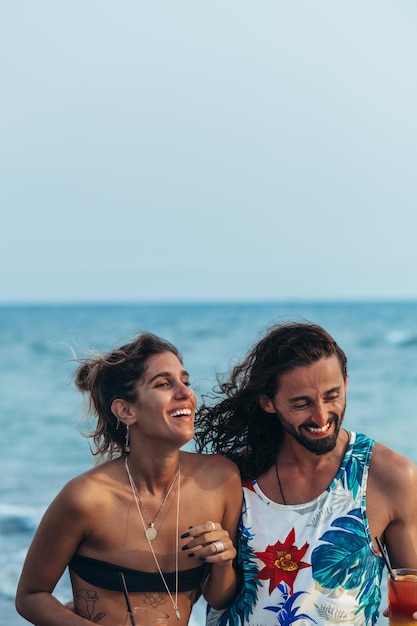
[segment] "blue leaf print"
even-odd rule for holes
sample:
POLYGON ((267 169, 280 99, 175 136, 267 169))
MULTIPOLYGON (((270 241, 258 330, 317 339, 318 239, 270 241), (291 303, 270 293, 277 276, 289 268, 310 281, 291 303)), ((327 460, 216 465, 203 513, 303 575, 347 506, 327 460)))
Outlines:
POLYGON ((308 620, 316 624, 315 620, 306 614, 296 614, 300 607, 294 607, 294 603, 299 596, 308 592, 300 591, 290 596, 286 595, 286 601, 281 605, 264 607, 266 609, 277 613, 278 623, 281 626, 288 626, 300 620, 308 620))
POLYGON ((360 509, 354 509, 345 516, 337 519, 332 522, 333 529, 324 533, 320 540, 326 543, 320 545, 313 550, 311 562, 313 577, 323 588, 334 589, 340 586, 347 590, 357 590, 357 599, 359 603, 365 606, 365 615, 368 623, 369 618, 376 610, 380 601, 380 581, 383 564, 380 559, 371 552, 367 536, 360 515, 360 509))
POLYGON ((225 610, 217 622, 217 626, 243 626, 245 620, 249 620, 250 615, 257 600, 257 589, 262 583, 258 580, 254 580, 258 570, 253 550, 249 545, 249 541, 253 536, 247 528, 243 525, 242 518, 239 525, 238 540, 238 564, 241 575, 243 577, 241 590, 229 606, 225 610))
POLYGON ((373 445, 373 441, 361 434, 356 434, 356 439, 354 443, 350 443, 344 460, 337 474, 336 479, 341 481, 345 489, 351 491, 355 499, 361 486, 363 472, 363 468, 369 464, 369 458, 371 454, 373 445))

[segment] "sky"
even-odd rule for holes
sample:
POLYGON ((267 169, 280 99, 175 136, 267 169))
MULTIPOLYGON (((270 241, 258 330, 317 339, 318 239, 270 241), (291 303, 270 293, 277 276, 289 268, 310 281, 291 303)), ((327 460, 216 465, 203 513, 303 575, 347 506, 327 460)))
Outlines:
POLYGON ((415 0, 210 0, 117 0, 0 0, 0 202, 1 208, 0 303, 49 302, 132 302, 417 299, 417 49, 415 0))

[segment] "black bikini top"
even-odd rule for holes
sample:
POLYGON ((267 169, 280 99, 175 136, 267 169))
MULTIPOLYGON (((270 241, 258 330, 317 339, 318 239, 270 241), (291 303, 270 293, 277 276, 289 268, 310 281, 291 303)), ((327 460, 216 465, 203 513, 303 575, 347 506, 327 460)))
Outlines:
MULTIPOLYGON (((69 568, 83 580, 97 587, 114 591, 123 591, 123 587, 120 572, 124 574, 127 588, 129 592, 167 592, 159 572, 152 573, 135 570, 85 556, 75 554, 69 563, 69 568)), ((178 572, 178 591, 183 592, 197 589, 201 584, 204 574, 205 564, 195 568, 184 570, 178 572)), ((175 572, 162 573, 171 592, 175 591, 176 576, 175 572)))

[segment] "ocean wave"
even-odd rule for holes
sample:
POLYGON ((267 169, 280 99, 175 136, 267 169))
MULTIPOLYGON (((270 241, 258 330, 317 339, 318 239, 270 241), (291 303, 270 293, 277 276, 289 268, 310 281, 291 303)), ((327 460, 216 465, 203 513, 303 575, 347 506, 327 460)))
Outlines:
POLYGON ((386 339, 389 344, 399 347, 405 347, 410 346, 417 345, 417 332, 398 330, 393 330, 387 334, 386 339))
POLYGON ((0 503, 0 534, 1 536, 13 534, 32 532, 34 531, 39 523, 41 515, 41 511, 33 508, 25 507, 10 504, 0 503))
POLYGON ((18 581, 25 557, 26 556, 27 548, 16 548, 12 551, 6 551, 6 547, 2 545, 2 551, 0 557, 0 595, 9 599, 13 599, 15 595, 18 581))

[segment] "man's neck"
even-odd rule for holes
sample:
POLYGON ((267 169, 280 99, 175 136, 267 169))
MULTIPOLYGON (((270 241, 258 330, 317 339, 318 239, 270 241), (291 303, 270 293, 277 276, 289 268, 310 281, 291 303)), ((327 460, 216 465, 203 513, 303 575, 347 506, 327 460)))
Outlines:
POLYGON ((341 430, 338 437, 335 448, 329 453, 322 455, 317 455, 307 449, 289 435, 285 438, 277 457, 276 464, 258 479, 258 483, 265 495, 275 502, 289 504, 300 504, 311 501, 322 493, 331 483, 338 471, 345 455, 349 440, 349 435, 345 430, 341 430))
POLYGON ((287 433, 284 434, 284 438, 277 456, 277 461, 282 465, 294 468, 311 474, 335 463, 339 466, 345 455, 349 442, 350 434, 342 428, 339 433, 337 438, 335 447, 330 452, 323 454, 318 454, 308 449, 291 435, 287 433))

